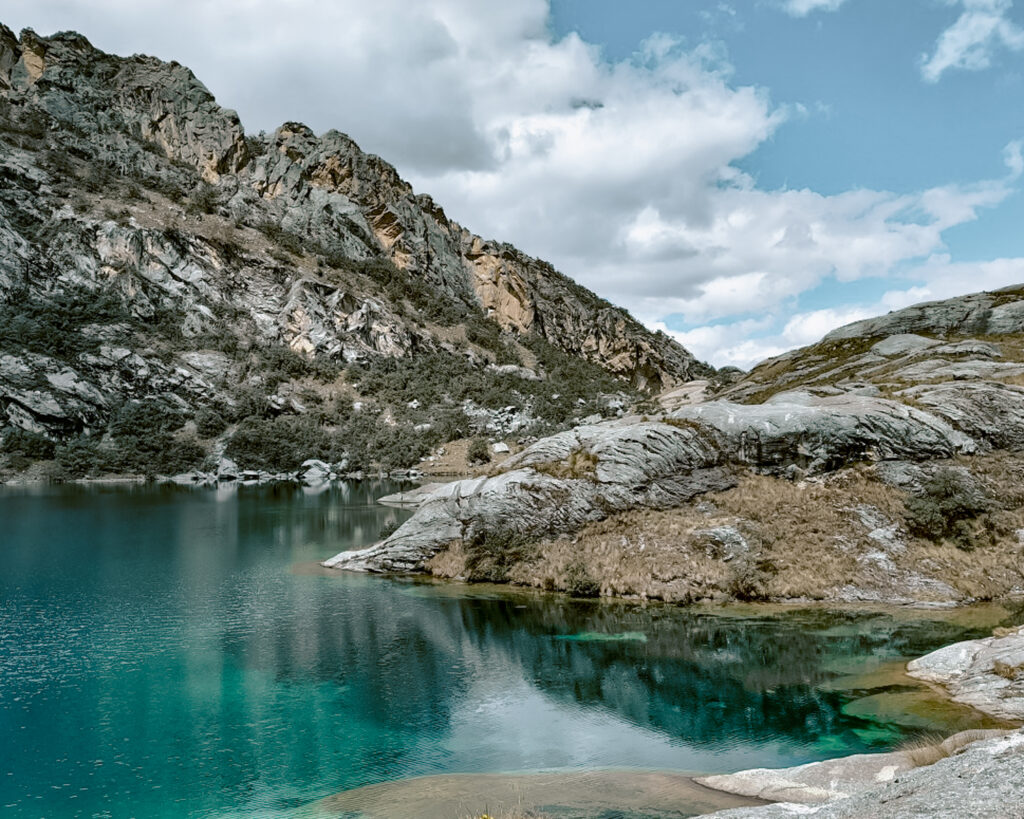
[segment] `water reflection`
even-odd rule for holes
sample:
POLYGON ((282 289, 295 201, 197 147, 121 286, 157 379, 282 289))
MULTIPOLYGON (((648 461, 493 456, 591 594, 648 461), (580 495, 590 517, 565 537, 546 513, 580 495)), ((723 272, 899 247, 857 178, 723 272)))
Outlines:
POLYGON ((372 503, 398 486, 347 483, 316 494, 285 486, 206 491, 165 487, 0 490, 0 807, 10 816, 122 814, 128 809, 145 816, 289 814, 328 793, 369 783, 435 773, 627 766, 707 771, 798 762, 838 753, 888 747, 923 724, 945 730, 975 716, 936 710, 920 699, 908 724, 878 693, 899 696, 919 690, 897 676, 864 675, 953 640, 983 634, 999 621, 1020 621, 1021 612, 1002 612, 969 627, 950 620, 853 612, 732 613, 589 602, 365 577, 289 571, 293 567, 374 540, 382 525, 409 513, 372 503))

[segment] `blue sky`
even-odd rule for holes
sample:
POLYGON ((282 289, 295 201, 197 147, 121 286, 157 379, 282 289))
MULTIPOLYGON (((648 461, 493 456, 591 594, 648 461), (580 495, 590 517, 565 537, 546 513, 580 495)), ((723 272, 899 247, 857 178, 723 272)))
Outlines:
MULTIPOLYGON (((938 1, 849 0, 830 11, 825 4, 804 14, 780 13, 781 4, 766 2, 674 2, 663 0, 628 6, 609 0, 553 0, 551 24, 556 37, 575 32, 588 41, 598 43, 609 60, 626 59, 655 31, 674 34, 690 44, 715 43, 731 68, 733 83, 762 86, 776 103, 797 109, 769 140, 735 163, 766 189, 809 188, 826 195, 866 188, 910 194, 937 185, 997 178, 1006 172, 1003 148, 1024 136, 1024 48, 996 36, 981 44, 977 67, 950 66, 934 77, 925 67, 937 49, 938 36, 973 11, 999 15, 1012 30, 1024 31, 1024 11, 1008 3, 976 3, 974 8, 938 1)), ((1016 184, 1000 203, 943 232, 940 250, 953 262, 967 265, 1003 257, 1024 257, 1024 198, 1016 184)), ((911 258, 876 275, 841 282, 829 275, 785 304, 779 320, 751 335, 770 340, 784 319, 805 311, 874 309, 892 289, 927 289, 928 279, 911 258)), ((690 322, 677 313, 662 319, 670 329, 693 330, 710 322, 690 322)), ((962 284, 952 291, 970 292, 974 286, 966 269, 962 284)), ((728 327, 735 316, 723 316, 711 324, 728 327)))
POLYGON ((79 29, 101 48, 119 53, 150 53, 189 64, 225 106, 237 108, 248 130, 272 129, 288 119, 346 131, 366 149, 381 155, 467 227, 538 255, 717 365, 750 366, 762 358, 812 341, 839 324, 923 300, 1024 282, 1024 159, 1024 6, 1009 0, 576 0, 382 0, 378 2, 290 0, 287 15, 277 0, 222 2, 8 0, 0 19, 14 28, 79 29))

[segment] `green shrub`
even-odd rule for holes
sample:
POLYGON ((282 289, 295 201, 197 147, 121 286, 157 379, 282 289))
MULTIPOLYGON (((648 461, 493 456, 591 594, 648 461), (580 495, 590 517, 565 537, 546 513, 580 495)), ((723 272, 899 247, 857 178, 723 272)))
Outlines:
POLYGON ((490 462, 491 459, 490 450, 487 440, 483 438, 475 438, 470 443, 467 452, 467 459, 470 464, 481 464, 490 462))
POLYGON ((183 414, 170 408, 164 403, 155 399, 144 399, 125 403, 113 415, 109 423, 109 431, 116 437, 134 437, 145 438, 162 433, 172 432, 181 428, 187 420, 183 414))
POLYGON ((251 416, 242 420, 227 445, 226 454, 244 468, 257 469, 278 472, 296 470, 307 458, 319 458, 330 460, 330 442, 324 430, 312 419, 304 417, 281 417, 270 419, 251 416))
POLYGON ((227 423, 221 414, 214 409, 206 407, 203 407, 196 413, 195 420, 198 433, 203 437, 209 438, 220 435, 227 428, 227 423))
MULTIPOLYGON (((175 437, 168 435, 164 435, 155 440, 151 449, 151 469, 139 469, 144 474, 150 474, 173 475, 200 467, 207 455, 205 448, 192 436, 175 437)), ((141 452, 145 455, 145 446, 141 452)))
POLYGON ((99 342, 82 332, 89 325, 106 325, 135 322, 117 293, 105 290, 89 290, 80 286, 42 296, 31 294, 25 289, 11 290, 0 306, 0 349, 23 349, 65 360, 71 360, 83 353, 98 351, 99 342))
POLYGON ((193 191, 188 198, 187 208, 188 212, 195 214, 212 214, 217 210, 219 203, 219 198, 217 190, 214 186, 202 181, 193 191))
POLYGON ((31 460, 49 460, 55 456, 57 446, 55 442, 43 435, 15 427, 7 430, 4 435, 0 451, 13 455, 18 455, 31 460))
POLYGON ((962 549, 969 550, 974 547, 972 523, 992 509, 992 503, 970 478, 961 472, 951 469, 942 469, 924 484, 922 493, 908 498, 905 504, 907 525, 911 533, 936 542, 950 538, 962 549))
POLYGON ((505 530, 491 530, 482 527, 462 543, 466 554, 466 567, 467 579, 471 582, 507 582, 510 570, 516 565, 534 559, 537 552, 536 545, 525 535, 505 530))
POLYGON ((68 440, 57 446, 55 453, 56 460, 63 476, 73 479, 97 475, 110 471, 108 455, 101 449, 99 438, 82 435, 68 440))
POLYGON ((283 228, 280 224, 272 221, 265 221, 256 227, 274 244, 280 249, 297 256, 301 256, 304 251, 305 242, 304 238, 283 228))
POLYGON ((235 403, 228 412, 230 422, 237 422, 243 419, 252 417, 263 418, 267 416, 270 408, 267 395, 260 389, 252 385, 247 384, 238 388, 234 394, 235 403))

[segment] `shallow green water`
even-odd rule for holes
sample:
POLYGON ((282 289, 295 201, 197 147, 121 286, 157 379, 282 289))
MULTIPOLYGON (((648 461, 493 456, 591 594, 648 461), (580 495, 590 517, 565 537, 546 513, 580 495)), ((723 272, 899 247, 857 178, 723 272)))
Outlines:
POLYGON ((348 546, 370 543, 385 521, 408 514, 371 503, 397 487, 366 482, 314 494, 290 487, 203 491, 163 487, 0 489, 0 814, 6 817, 125 816, 296 816, 324 795, 369 783, 437 773, 621 767, 707 771, 792 764, 838 754, 889 747, 922 728, 959 727, 963 713, 916 713, 902 725, 886 708, 854 707, 864 695, 907 693, 904 685, 881 687, 850 677, 987 630, 913 615, 829 612, 721 612, 574 601, 551 597, 293 570, 348 546))

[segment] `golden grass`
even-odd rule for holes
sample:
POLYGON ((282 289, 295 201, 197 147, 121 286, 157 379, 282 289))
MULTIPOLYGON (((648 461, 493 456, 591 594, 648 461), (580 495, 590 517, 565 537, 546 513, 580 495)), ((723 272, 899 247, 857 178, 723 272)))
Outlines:
POLYGON ((581 449, 576 449, 571 452, 569 457, 564 460, 534 464, 530 466, 536 471, 560 479, 595 479, 598 460, 594 454, 581 449))
POLYGON ((993 667, 993 672, 997 675, 1012 682, 1024 680, 1024 664, 1014 665, 999 660, 995 660, 993 667))
MULTIPOLYGON (((909 536, 904 523, 906 493, 882 483, 870 465, 856 465, 819 480, 800 482, 748 474, 731 490, 704 496, 670 511, 643 509, 616 514, 586 526, 578 533, 541 542, 508 568, 503 579, 515 584, 563 592, 579 585, 581 568, 604 596, 635 597, 681 603, 725 599, 814 600, 848 599, 852 590, 881 599, 911 598, 922 601, 998 599, 1024 586, 1024 550, 1017 540, 1016 530, 1024 528, 1024 457, 1014 454, 996 453, 960 459, 1003 507, 977 523, 978 537, 973 551, 964 551, 952 542, 934 543, 909 536), (720 542, 709 530, 731 526, 746 541, 746 549, 720 542)), ((440 577, 465 577, 467 553, 455 543, 428 563, 428 570, 440 577)))
POLYGON ((944 739, 941 735, 931 734, 924 734, 903 744, 898 750, 904 754, 909 762, 915 767, 924 767, 954 755, 973 742, 1005 735, 1011 731, 995 729, 973 729, 960 732, 944 739))

